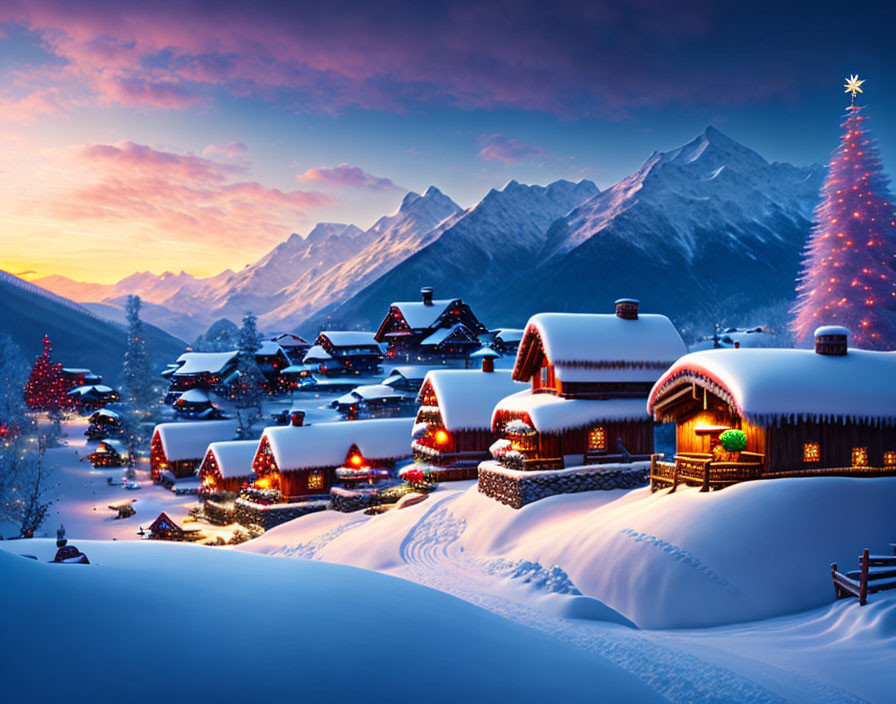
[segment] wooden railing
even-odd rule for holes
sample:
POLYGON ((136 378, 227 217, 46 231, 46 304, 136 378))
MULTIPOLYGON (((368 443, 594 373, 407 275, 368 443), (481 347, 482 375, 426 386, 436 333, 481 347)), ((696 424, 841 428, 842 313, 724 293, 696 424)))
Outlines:
POLYGON ((846 598, 852 596, 858 597, 860 606, 866 604, 868 594, 891 589, 896 589, 896 546, 891 545, 894 549, 894 555, 870 555, 868 549, 864 550, 858 561, 859 569, 843 574, 837 571, 837 563, 832 563, 831 572, 835 590, 836 599, 846 598))
POLYGON ((650 478, 651 492, 668 487, 674 492, 678 485, 697 486, 703 491, 718 489, 743 481, 760 478, 764 462, 764 456, 757 453, 742 452, 738 461, 718 461, 709 453, 682 453, 675 455, 674 462, 663 461, 663 455, 652 455, 650 478))

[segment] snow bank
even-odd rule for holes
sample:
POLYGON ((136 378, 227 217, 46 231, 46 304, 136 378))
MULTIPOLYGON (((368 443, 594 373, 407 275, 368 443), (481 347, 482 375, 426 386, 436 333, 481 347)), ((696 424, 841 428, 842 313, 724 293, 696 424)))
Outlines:
POLYGON ((43 564, 5 551, 37 552, 44 561, 56 550, 52 541, 15 541, 0 549, 0 601, 17 605, 4 614, 4 637, 0 643, 5 701, 92 701, 98 692, 127 692, 128 702, 203 701, 449 702, 480 700, 592 702, 597 690, 606 701, 663 701, 639 680, 603 659, 434 590, 391 577, 337 565, 277 559, 178 544, 78 542, 93 564, 85 566, 43 564), (261 608, 246 613, 246 594, 257 593, 259 584, 265 584, 261 608), (398 667, 401 675, 389 677, 387 668, 398 667), (60 658, 56 666, 40 653, 60 658), (121 594, 128 594, 128 606, 121 603, 121 594))
MULTIPOLYGON (((746 482, 712 494, 681 488, 674 494, 650 494, 649 490, 592 492, 551 497, 514 511, 477 492, 475 485, 465 491, 440 490, 421 505, 371 518, 350 518, 353 530, 333 535, 334 527, 299 519, 267 533, 246 549, 289 555, 290 545, 317 545, 303 556, 387 571, 413 579, 417 564, 415 543, 423 533, 428 536, 427 560, 438 559, 438 572, 450 575, 463 560, 524 560, 562 569, 582 594, 602 601, 644 628, 696 627, 756 620, 816 608, 834 600, 829 568, 832 561, 852 569, 864 546, 882 552, 896 533, 896 478, 814 478, 746 482), (438 511, 432 510, 445 497, 438 511)), ((457 582, 470 581, 465 574, 457 582)))

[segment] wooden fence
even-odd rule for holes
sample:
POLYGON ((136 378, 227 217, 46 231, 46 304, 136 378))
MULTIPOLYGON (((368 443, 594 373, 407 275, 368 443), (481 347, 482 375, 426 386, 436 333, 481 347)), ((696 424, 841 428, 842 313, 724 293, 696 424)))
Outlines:
POLYGON ((845 574, 838 572, 836 563, 831 564, 831 571, 835 592, 836 599, 847 598, 853 596, 858 597, 860 605, 866 605, 868 594, 891 589, 896 589, 896 545, 891 544, 894 555, 869 555, 869 549, 865 549, 858 559, 859 569, 850 571, 845 574))

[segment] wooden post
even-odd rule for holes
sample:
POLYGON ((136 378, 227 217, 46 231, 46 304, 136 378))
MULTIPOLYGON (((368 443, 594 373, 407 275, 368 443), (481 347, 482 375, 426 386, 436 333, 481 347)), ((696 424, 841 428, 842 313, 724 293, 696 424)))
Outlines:
POLYGON ((831 572, 834 586, 835 590, 835 599, 841 599, 841 590, 834 576, 837 570, 837 563, 831 563, 831 572))
POLYGON ((679 479, 679 464, 678 460, 675 460, 674 465, 672 487, 670 493, 675 493, 679 479))
POLYGON ((866 548, 863 553, 860 563, 861 570, 859 602, 860 606, 867 604, 868 582, 869 556, 869 549, 866 548))
POLYGON ((710 488, 709 479, 709 469, 711 460, 706 460, 703 465, 703 479, 702 481, 701 492, 708 492, 710 488))

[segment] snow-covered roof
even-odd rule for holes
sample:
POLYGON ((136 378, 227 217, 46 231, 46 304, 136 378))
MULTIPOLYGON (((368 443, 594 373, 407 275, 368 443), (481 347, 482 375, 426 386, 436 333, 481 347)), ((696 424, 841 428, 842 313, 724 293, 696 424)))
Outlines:
POLYGON ((214 442, 208 445, 207 452, 214 455, 221 477, 225 479, 232 478, 247 477, 253 475, 252 465, 259 444, 257 440, 248 440, 244 441, 230 441, 214 442))
POLYGON ((274 341, 268 340, 261 340, 259 349, 255 353, 256 356, 274 356, 282 351, 281 345, 274 341))
POLYGON ((211 401, 208 393, 205 389, 194 388, 183 392, 177 400, 176 404, 185 403, 207 403, 211 401))
POLYGON ((357 387, 350 392, 365 400, 385 398, 402 398, 402 394, 398 393, 390 386, 383 384, 376 384, 374 385, 365 385, 357 387))
POLYGON ((499 411, 523 413, 527 413, 536 430, 542 433, 558 433, 569 429, 590 426, 601 422, 644 421, 649 419, 643 399, 629 398, 602 400, 580 399, 569 399, 546 393, 533 394, 529 389, 504 398, 495 408, 491 419, 493 429, 499 411))
POLYGON ((123 441, 112 439, 105 439, 99 443, 96 450, 99 451, 105 446, 112 450, 121 457, 127 457, 129 453, 127 447, 123 441))
POLYGON ((96 417, 106 417, 114 419, 119 419, 120 415, 114 411, 104 408, 96 410, 89 416, 88 420, 92 420, 96 417))
POLYGON ((305 363, 310 360, 329 360, 333 357, 320 345, 313 345, 307 352, 303 359, 305 363))
POLYGON ((83 396, 89 394, 94 393, 102 395, 111 393, 114 391, 111 387, 101 384, 94 385, 83 385, 75 388, 68 392, 68 395, 79 395, 83 396))
POLYGON ((557 378, 563 381, 585 381, 602 380, 603 375, 594 370, 630 369, 624 379, 617 374, 612 375, 615 380, 652 381, 657 379, 664 370, 687 351, 683 340, 669 319, 664 315, 642 314, 636 319, 626 319, 613 314, 541 313, 529 319, 514 370, 515 378, 527 381, 535 371, 522 369, 528 347, 538 337, 547 358, 554 367, 557 378))
POLYGON ((235 359, 238 355, 238 351, 229 351, 225 352, 190 352, 184 353, 176 360, 182 365, 174 371, 174 375, 178 376, 204 373, 215 374, 223 372, 235 359))
POLYGON ((235 421, 225 420, 221 421, 171 422, 158 424, 153 431, 159 435, 164 452, 169 461, 177 461, 189 459, 200 459, 204 457, 209 444, 232 439, 238 426, 235 421))
POLYGON ((300 336, 293 333, 282 333, 272 338, 272 341, 278 344, 282 347, 306 347, 310 346, 310 343, 300 336))
POLYGON ((86 374, 97 376, 88 368, 81 368, 63 367, 62 371, 69 374, 80 375, 88 375, 86 374))
POLYGON ((499 328, 494 331, 494 335, 495 339, 500 339, 504 342, 508 343, 521 341, 524 333, 524 329, 508 328, 499 328))
POLYGON ((422 380, 431 367, 420 365, 401 365, 392 367, 388 377, 399 376, 409 380, 422 380))
POLYGON ((301 364, 297 365, 292 365, 288 366, 281 370, 280 374, 295 374, 314 371, 316 369, 315 365, 305 364, 301 364))
POLYGON ((318 423, 296 427, 290 425, 265 428, 262 438, 266 438, 280 471, 342 466, 352 445, 356 445, 364 458, 371 460, 391 460, 409 457, 411 453, 409 436, 414 422, 414 418, 389 418, 367 420, 318 423))
POLYGON ((374 346, 378 348, 378 344, 374 337, 375 333, 366 331, 321 331, 320 336, 325 336, 335 347, 374 346))
POLYGON ((420 346, 436 346, 442 343, 453 334, 458 331, 469 331, 467 327, 461 323, 456 323, 448 328, 439 328, 420 342, 420 346))
POLYGON ((408 326, 412 329, 423 329, 431 327, 449 306, 461 300, 454 297, 454 299, 445 299, 433 300, 430 306, 421 301, 401 302, 393 302, 391 306, 398 309, 408 326))
POLYGON ((493 408, 503 398, 526 388, 524 384, 513 380, 509 371, 495 371, 490 373, 477 370, 442 369, 430 371, 425 378, 423 389, 429 384, 435 394, 444 427, 451 432, 457 432, 463 430, 490 430, 493 408))
POLYGON ((682 357, 658 380, 650 394, 648 406, 652 411, 660 394, 681 383, 696 383, 707 388, 733 406, 740 415, 752 423, 763 426, 785 420, 873 422, 888 425, 896 425, 896 353, 851 349, 843 356, 818 354, 813 350, 752 348, 748 349, 718 349, 695 352, 682 357))

